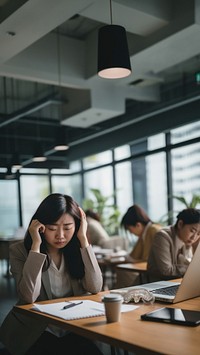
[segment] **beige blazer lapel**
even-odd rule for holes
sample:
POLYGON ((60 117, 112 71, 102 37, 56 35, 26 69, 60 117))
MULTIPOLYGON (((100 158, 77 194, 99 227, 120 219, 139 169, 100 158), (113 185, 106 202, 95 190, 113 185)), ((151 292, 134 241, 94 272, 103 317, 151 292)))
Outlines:
POLYGON ((52 299, 52 294, 50 284, 49 276, 48 271, 46 271, 42 273, 42 280, 43 290, 41 290, 41 295, 42 297, 42 292, 45 293, 46 293, 46 294, 48 298, 48 299, 52 299))

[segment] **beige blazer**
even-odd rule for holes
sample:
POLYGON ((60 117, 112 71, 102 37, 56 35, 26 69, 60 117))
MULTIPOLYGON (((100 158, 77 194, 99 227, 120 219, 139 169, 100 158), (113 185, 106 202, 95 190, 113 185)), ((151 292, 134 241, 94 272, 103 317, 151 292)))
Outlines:
POLYGON ((189 263, 187 256, 190 251, 192 256, 192 248, 186 248, 185 243, 178 238, 174 225, 171 226, 163 227, 155 236, 149 256, 148 261, 147 268, 149 277, 151 281, 155 281, 167 279, 178 278, 183 277, 188 267, 189 263))
MULTIPOLYGON (((27 256, 27 252, 22 242, 13 244, 10 248, 10 255, 11 271, 15 279, 19 300, 16 304, 26 304, 38 301, 52 299, 50 283, 48 271, 42 272, 42 268, 46 258, 45 254, 30 252, 27 256)), ((44 331, 48 325, 46 321, 39 321, 27 316, 19 315, 15 310, 15 306, 6 317, 0 329, 0 340, 10 352, 12 355, 24 355, 29 348, 31 347, 44 331)), ((88 292, 94 294, 100 292, 103 284, 101 271, 91 245, 87 248, 81 249, 82 257, 85 269, 85 275, 83 279, 79 280, 70 278, 72 289, 72 296, 87 294, 88 292)))
POLYGON ((136 260, 147 261, 151 247, 155 234, 161 229, 161 225, 154 223, 150 223, 146 226, 145 231, 145 233, 143 237, 139 237, 133 249, 130 253, 130 256, 131 258, 136 260))

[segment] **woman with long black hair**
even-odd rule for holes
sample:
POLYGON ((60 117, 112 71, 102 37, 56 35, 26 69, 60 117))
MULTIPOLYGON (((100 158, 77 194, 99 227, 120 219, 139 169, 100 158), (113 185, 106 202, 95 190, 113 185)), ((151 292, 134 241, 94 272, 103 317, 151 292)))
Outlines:
MULTIPOLYGON (((16 283, 17 291, 19 299, 18 304, 26 304, 44 300, 53 299, 62 297, 75 296, 90 293, 95 294, 102 290, 102 274, 91 245, 88 242, 86 234, 87 228, 87 223, 85 214, 71 196, 55 193, 46 197, 41 203, 32 217, 27 231, 24 240, 12 245, 10 249, 10 257, 11 271, 16 283)), ((98 355, 102 353, 97 346, 92 341, 49 324, 45 321, 41 322, 26 316, 19 315, 13 308, 5 319, 0 329, 0 339, 11 354, 18 355, 38 355, 42 354, 49 355, 63 354, 78 355, 89 354, 98 355)))

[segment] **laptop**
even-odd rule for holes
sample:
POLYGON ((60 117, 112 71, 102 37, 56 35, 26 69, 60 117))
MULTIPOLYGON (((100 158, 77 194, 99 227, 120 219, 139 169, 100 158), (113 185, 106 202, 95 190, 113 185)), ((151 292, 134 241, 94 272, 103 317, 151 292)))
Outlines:
POLYGON ((118 293, 123 296, 127 292, 135 289, 142 288, 152 292, 155 296, 155 300, 160 302, 175 303, 200 296, 200 242, 187 269, 183 277, 181 282, 165 281, 160 281, 134 286, 118 289, 109 291, 113 293, 118 293))

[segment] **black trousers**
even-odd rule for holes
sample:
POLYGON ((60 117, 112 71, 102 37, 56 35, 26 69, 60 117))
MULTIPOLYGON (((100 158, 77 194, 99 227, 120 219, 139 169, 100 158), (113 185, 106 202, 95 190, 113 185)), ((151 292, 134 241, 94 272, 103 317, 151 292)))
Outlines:
POLYGON ((49 332, 45 331, 36 342, 26 353, 26 355, 90 355, 88 354, 97 355, 104 355, 93 341, 81 336, 77 335, 74 333, 70 333, 62 337, 57 337, 49 332))

